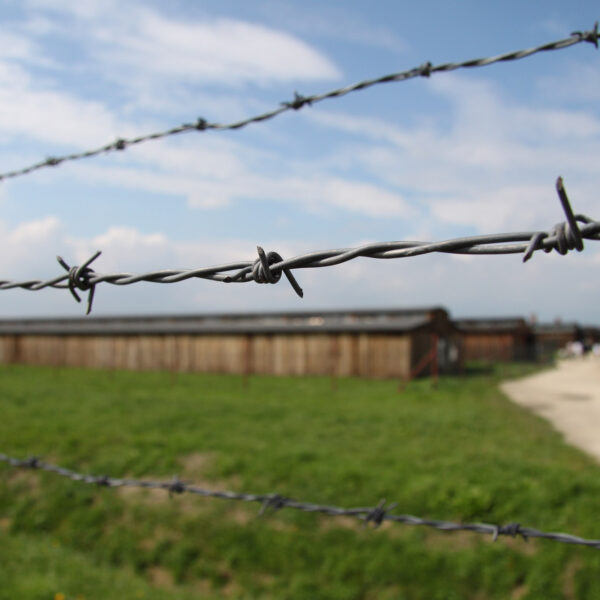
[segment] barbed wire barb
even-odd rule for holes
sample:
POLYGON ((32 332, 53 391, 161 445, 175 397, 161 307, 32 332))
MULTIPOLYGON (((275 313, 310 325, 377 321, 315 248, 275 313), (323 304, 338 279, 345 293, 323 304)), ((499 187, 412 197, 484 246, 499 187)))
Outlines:
POLYGON ((537 538, 600 549, 600 539, 586 539, 568 533, 548 532, 522 526, 518 523, 509 523, 505 525, 498 525, 482 523, 460 523, 448 521, 427 519, 411 515, 395 514, 391 512, 397 505, 396 503, 387 505, 385 500, 381 500, 376 506, 348 508, 300 501, 277 494, 253 494, 238 492, 210 490, 189 485, 175 477, 171 482, 128 479, 116 479, 103 475, 99 476, 81 473, 55 465, 46 463, 37 457, 19 459, 0 452, 0 461, 16 468, 25 468, 50 472, 77 482, 98 485, 104 487, 132 487, 150 489, 165 489, 170 495, 188 493, 225 500, 231 500, 260 503, 261 507, 258 514, 262 516, 269 512, 286 508, 332 516, 340 516, 353 517, 363 521, 367 527, 371 522, 375 528, 387 521, 416 526, 424 526, 448 532, 467 531, 491 536, 494 542, 500 536, 521 537, 526 541, 530 538, 537 538))
POLYGON ((143 282, 170 284, 192 279, 203 279, 227 283, 243 283, 250 282, 274 284, 280 280, 283 273, 299 297, 303 297, 303 291, 292 273, 293 269, 321 268, 334 266, 359 258, 388 259, 410 258, 432 253, 471 255, 498 255, 523 253, 523 261, 529 260, 537 250, 542 250, 547 253, 554 250, 563 255, 574 249, 583 250, 583 239, 600 241, 600 222, 580 214, 574 214, 565 191, 563 180, 559 177, 555 185, 567 220, 548 231, 501 233, 458 238, 435 242, 405 241, 376 242, 353 248, 332 249, 312 252, 284 260, 278 252, 265 252, 262 247, 257 247, 258 258, 252 261, 241 261, 213 266, 188 269, 169 269, 136 274, 132 273, 98 273, 89 266, 100 254, 100 250, 79 267, 71 267, 59 256, 59 262, 68 273, 46 280, 28 280, 24 281, 0 280, 0 290, 20 288, 31 291, 39 291, 46 288, 68 289, 76 299, 80 300, 75 290, 89 291, 87 315, 91 310, 95 287, 101 283, 122 286, 143 282))
POLYGON ((86 315, 90 314, 92 307, 96 284, 90 282, 90 277, 94 274, 94 270, 88 266, 101 255, 101 251, 97 251, 93 256, 88 259, 80 266, 71 267, 58 255, 57 260, 62 267, 68 272, 68 287, 75 300, 79 303, 81 299, 75 290, 76 288, 82 291, 88 291, 88 298, 86 315))
POLYGON ((575 249, 579 252, 584 249, 583 238, 578 222, 585 223, 592 221, 584 215, 575 215, 573 211, 564 187, 563 177, 559 176, 556 182, 556 189, 564 212, 566 217, 566 222, 558 223, 550 233, 538 232, 532 237, 528 246, 524 253, 523 262, 527 262, 532 257, 535 250, 542 249, 546 252, 550 252, 554 248, 559 254, 563 255, 567 254, 569 250, 575 249), (554 247, 544 246, 542 241, 549 236, 553 236, 556 240, 554 247))
POLYGON ((292 110, 297 111, 303 108, 328 99, 338 98, 354 92, 385 83, 400 82, 419 77, 430 77, 432 73, 448 72, 460 69, 487 66, 495 63, 513 61, 528 57, 538 53, 563 49, 584 42, 591 43, 598 49, 598 21, 590 31, 574 31, 570 37, 531 48, 511 52, 487 58, 472 59, 461 62, 454 62, 437 65, 427 62, 418 67, 359 82, 320 94, 304 96, 295 91, 293 101, 281 102, 278 107, 270 111, 230 123, 210 122, 201 117, 191 123, 184 123, 166 130, 130 138, 120 138, 101 147, 62 156, 51 156, 42 161, 23 168, 6 172, 0 174, 0 181, 25 175, 44 168, 57 166, 65 162, 78 160, 112 152, 125 150, 131 146, 151 140, 155 140, 190 131, 227 130, 237 130, 253 123, 263 122, 274 118, 285 112, 292 110))

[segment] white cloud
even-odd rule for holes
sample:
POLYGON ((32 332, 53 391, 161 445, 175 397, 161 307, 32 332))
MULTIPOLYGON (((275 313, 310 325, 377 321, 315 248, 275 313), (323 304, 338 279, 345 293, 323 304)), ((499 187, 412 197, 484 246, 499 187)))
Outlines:
MULTIPOLYGON (((473 225, 480 231, 497 232, 508 230, 518 220, 522 225, 534 223, 539 213, 539 207, 548 205, 550 200, 556 204, 556 214, 559 215, 558 200, 550 182, 546 185, 507 185, 497 190, 492 189, 484 191, 481 198, 473 197, 470 193, 463 198, 453 198, 437 199, 432 202, 432 213, 436 218, 446 222, 462 225, 466 223, 473 225)), ((552 216, 545 225, 550 228, 553 223, 552 216)))
MULTIPOLYGON (((213 82, 226 85, 237 85, 248 82, 261 84, 302 79, 316 80, 338 78, 340 74, 339 69, 323 54, 300 39, 284 31, 263 25, 239 20, 218 18, 190 19, 185 20, 171 18, 140 3, 131 2, 126 4, 89 2, 80 3, 52 2, 34 0, 29 3, 37 11, 41 10, 60 15, 61 19, 54 20, 55 30, 67 38, 81 43, 88 57, 98 61, 103 76, 112 77, 122 84, 145 85, 152 79, 156 85, 178 82, 206 84, 213 82)), ((164 87, 159 91, 164 95, 164 87)))
MULTIPOLYGON (((212 120, 236 119, 265 109, 264 101, 257 99, 256 85, 337 78, 340 70, 325 55, 293 35, 271 27, 238 20, 207 18, 176 20, 139 3, 94 2, 72 3, 59 1, 27 0, 24 20, 11 22, 12 32, 0 33, 0 101, 0 142, 23 136, 28 140, 71 145, 78 149, 102 146, 117 138, 169 128, 175 119, 193 120, 200 115, 212 120), (254 93, 242 94, 238 89, 243 85, 251 85, 254 93), (194 113, 182 112, 182 106, 192 106, 194 113), (147 116, 152 114, 160 114, 160 121, 147 116)), ((10 158, 4 170, 17 164, 10 158)))
POLYGON ((87 0, 84 2, 72 2, 69 0, 24 0, 24 4, 26 4, 36 12, 42 10, 49 11, 50 13, 75 16, 88 19, 102 17, 102 13, 106 11, 112 11, 119 4, 113 0, 87 0))
POLYGON ((36 44, 30 39, 21 35, 12 32, 2 31, 0 34, 0 58, 3 59, 33 60, 35 56, 39 55, 40 51, 36 44))
POLYGON ((114 116, 99 102, 86 101, 64 92, 50 89, 39 88, 35 80, 23 68, 4 62, 0 62, 0 130, 5 138, 7 135, 18 136, 24 135, 32 139, 62 144, 83 144, 102 143, 116 137, 116 132, 120 129, 114 116))
POLYGON ((563 138, 567 136, 580 140, 596 136, 600 131, 600 122, 597 115, 589 111, 570 109, 558 109, 547 106, 540 107, 531 105, 525 105, 510 98, 495 85, 485 80, 455 75, 433 78, 428 84, 431 90, 453 103, 455 117, 453 127, 461 132, 479 139, 484 135, 495 141, 511 137, 534 144, 542 136, 549 140, 563 138))
MULTIPOLYGON (((110 183, 127 188, 185 198, 190 208, 207 209, 222 208, 234 202, 246 202, 250 200, 291 203, 309 212, 318 213, 337 211, 366 215, 371 217, 402 216, 407 218, 413 216, 415 211, 400 194, 390 191, 384 187, 354 179, 316 173, 311 178, 302 178, 292 173, 286 175, 285 171, 291 167, 282 159, 280 173, 254 171, 241 161, 236 153, 240 148, 230 147, 228 153, 223 145, 214 155, 210 143, 207 148, 197 149, 179 147, 171 152, 167 144, 160 149, 156 144, 157 157, 150 158, 150 152, 144 155, 150 160, 127 166, 100 166, 89 163, 76 165, 70 169, 69 176, 79 178, 87 182, 110 183)), ((253 151, 248 147, 245 151, 247 161, 253 151)), ((57 177, 64 175, 56 172, 57 177)))
POLYGON ((16 245, 25 244, 44 244, 50 239, 54 239, 59 231, 60 225, 59 221, 54 215, 43 219, 23 223, 17 226, 8 236, 9 242, 16 245))
POLYGON ((193 23, 171 20, 148 10, 138 12, 135 25, 126 32, 106 28, 97 33, 98 38, 105 45, 104 52, 111 62, 147 72, 158 73, 163 77, 171 78, 186 77, 198 82, 215 81, 226 84, 242 81, 265 83, 271 81, 287 81, 295 79, 331 79, 339 76, 339 71, 329 60, 302 41, 286 33, 260 25, 238 21, 221 19, 206 23, 193 23))
POLYGON ((570 108, 528 105, 509 97, 487 81, 454 75, 447 75, 427 82, 428 90, 443 103, 446 122, 428 121, 414 125, 395 125, 371 116, 361 117, 324 111, 307 112, 305 117, 318 124, 349 134, 351 140, 337 156, 336 166, 366 170, 377 181, 404 190, 406 199, 428 207, 436 218, 448 223, 474 227, 483 233, 507 229, 548 228, 562 213, 553 185, 558 175, 563 175, 576 212, 597 213, 596 192, 598 182, 597 157, 600 153, 600 116, 590 107, 570 108))
POLYGON ((4 224, 0 222, 0 246, 2 255, 0 261, 3 279, 22 280, 38 276, 45 277, 60 272, 61 268, 55 261, 54 256, 65 251, 68 247, 64 242, 64 231, 58 218, 54 216, 49 216, 44 218, 22 223, 11 230, 4 224), (49 256, 51 264, 44 264, 44 260, 49 256))
POLYGON ((600 79, 598 76, 598 72, 600 64, 598 57, 592 57, 589 64, 584 64, 573 62, 569 64, 569 68, 566 72, 559 75, 552 76, 548 76, 541 78, 538 85, 541 93, 560 101, 573 103, 590 102, 600 102, 600 79))

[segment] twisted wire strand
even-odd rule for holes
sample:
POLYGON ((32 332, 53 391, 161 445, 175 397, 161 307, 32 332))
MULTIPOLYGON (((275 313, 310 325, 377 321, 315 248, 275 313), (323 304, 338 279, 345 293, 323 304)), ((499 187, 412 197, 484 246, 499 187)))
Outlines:
POLYGON ((91 157, 115 151, 122 151, 131 146, 151 140, 161 139, 170 136, 192 131, 223 130, 238 130, 250 124, 262 122, 272 119, 287 111, 300 109, 327 99, 338 98, 353 92, 366 89, 380 84, 405 81, 418 77, 429 77, 432 73, 448 72, 460 69, 487 66, 495 63, 513 61, 528 57, 538 53, 563 49, 584 42, 592 43, 597 49, 600 37, 597 21, 592 30, 573 32, 570 37, 531 48, 511 52, 491 57, 472 59, 461 62, 450 62, 437 65, 427 62, 415 68, 366 80, 320 94, 304 96, 295 92, 293 101, 281 102, 278 107, 270 111, 229 123, 210 122, 203 118, 198 118, 195 122, 187 123, 162 131, 131 138, 122 138, 97 148, 65 155, 48 157, 44 160, 23 168, 0 174, 0 180, 22 176, 40 169, 59 165, 63 163, 91 157))
POLYGON ((547 232, 539 231, 504 233, 457 238, 438 242, 396 241, 372 243, 353 248, 332 249, 313 252, 284 260, 277 252, 266 253, 258 246, 258 259, 191 269, 168 269, 135 274, 125 272, 104 274, 95 272, 89 265, 101 254, 97 252, 80 267, 71 267, 59 256, 58 261, 68 273, 46 280, 28 280, 22 281, 0 280, 0 291, 18 288, 36 292, 46 288, 69 289, 77 301, 81 301, 75 289, 89 292, 87 315, 91 311, 92 301, 96 285, 103 283, 121 286, 142 282, 169 284, 192 279, 204 279, 227 283, 242 283, 251 282, 276 284, 284 273, 297 295, 303 297, 303 291, 292 273, 293 269, 330 267, 361 257, 377 259, 390 259, 409 258, 436 252, 440 253, 478 255, 524 254, 523 261, 529 260, 536 251, 550 252, 554 250, 563 255, 572 250, 583 251, 583 240, 600 240, 600 223, 584 215, 574 214, 565 191, 562 178, 558 177, 556 188, 567 219, 547 232))
POLYGON ((371 523, 375 528, 387 521, 416 526, 424 526, 448 532, 463 531, 490 535, 495 542, 499 536, 521 537, 525 540, 532 538, 540 538, 562 543, 584 546, 600 550, 600 540, 588 539, 566 533, 554 532, 547 532, 513 523, 502 525, 479 523, 460 523, 442 520, 433 520, 405 514, 395 514, 390 512, 398 505, 381 500, 377 506, 347 508, 300 501, 276 494, 257 494, 227 491, 211 490, 188 484, 175 477, 171 482, 160 481, 113 478, 105 475, 84 474, 59 466, 44 462, 37 457, 19 459, 0 452, 0 461, 17 468, 26 468, 47 471, 77 482, 105 487, 129 487, 149 489, 162 489, 172 494, 188 493, 218 499, 260 503, 259 515, 286 508, 332 516, 343 516, 352 517, 362 520, 366 526, 371 523))

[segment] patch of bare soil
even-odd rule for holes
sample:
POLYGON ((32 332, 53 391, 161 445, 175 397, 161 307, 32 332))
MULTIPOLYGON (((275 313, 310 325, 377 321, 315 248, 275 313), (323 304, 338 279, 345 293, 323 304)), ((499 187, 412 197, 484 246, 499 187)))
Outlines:
POLYGON ((7 478, 9 485, 21 488, 32 494, 40 491, 39 473, 28 470, 18 469, 13 472, 7 478))
MULTIPOLYGON (((118 487, 117 492, 124 499, 149 506, 161 506, 170 501, 177 501, 178 505, 182 511, 197 513, 202 510, 201 505, 207 505, 206 501, 194 494, 185 494, 169 493, 166 489, 154 488, 118 487)), ((219 479, 207 478, 206 474, 209 470, 214 459, 213 455, 209 453, 194 453, 181 459, 182 470, 178 477, 186 483, 195 487, 211 490, 225 490, 234 489, 238 482, 237 478, 219 479)), ((163 480, 168 483, 168 479, 156 476, 147 476, 143 479, 155 481, 163 480)))
POLYGON ((174 584, 174 579, 172 573, 167 569, 163 567, 157 566, 151 566, 147 572, 147 576, 151 584, 155 586, 160 588, 164 588, 168 589, 173 588, 174 584))
POLYGON ((580 557, 574 557, 567 565, 563 572, 563 584, 562 589, 565 600, 576 600, 575 576, 582 565, 580 557))

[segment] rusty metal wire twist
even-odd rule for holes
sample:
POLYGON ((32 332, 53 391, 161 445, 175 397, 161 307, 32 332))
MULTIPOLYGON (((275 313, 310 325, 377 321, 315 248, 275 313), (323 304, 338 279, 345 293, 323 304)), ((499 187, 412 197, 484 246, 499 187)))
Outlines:
POLYGON ((0 453, 0 461, 17 468, 26 468, 51 472, 74 481, 104 487, 130 487, 150 489, 162 489, 171 494, 189 493, 212 498, 260 503, 259 516, 271 511, 275 511, 286 508, 332 516, 340 516, 353 517, 363 521, 366 527, 371 523, 375 528, 387 521, 416 526, 424 526, 448 532, 467 531, 491 536, 494 542, 500 536, 521 537, 526 541, 531 538, 539 538, 567 544, 580 545, 600 550, 600 540, 584 538, 567 533, 547 532, 513 523, 502 525, 479 523, 460 523, 442 520, 433 520, 405 514, 395 514, 391 512, 398 504, 387 504, 383 499, 375 507, 359 507, 349 508, 298 501, 278 494, 255 494, 238 492, 211 490, 188 484, 175 477, 171 482, 112 478, 105 475, 94 475, 81 473, 55 465, 47 463, 36 457, 20 459, 0 453))
POLYGON ((0 290, 19 288, 31 291, 37 291, 47 288, 69 289, 79 302, 75 289, 89 290, 88 309, 89 315, 95 287, 100 283, 122 286, 139 282, 174 283, 190 279, 205 279, 227 283, 238 283, 253 282, 275 284, 285 275, 297 294, 302 297, 304 293, 292 273, 293 269, 329 267, 361 257, 380 259, 394 259, 414 257, 435 252, 477 255, 524 254, 523 260, 528 261, 538 249, 547 252, 555 250, 562 255, 574 249, 579 251, 583 250, 583 239, 600 241, 600 222, 583 215, 574 214, 567 197, 562 178, 558 178, 556 186, 567 220, 548 231, 502 233, 458 238, 436 242, 403 241, 377 242, 357 247, 317 251, 284 260, 277 252, 266 252, 258 246, 258 259, 191 269, 170 269, 137 274, 131 273, 116 273, 104 274, 95 272, 88 265, 100 255, 98 251, 80 267, 69 267, 59 256, 59 262, 69 273, 46 280, 32 280, 22 281, 0 280, 0 290))
POLYGON ((223 130, 238 130, 250 124, 262 122, 272 119, 285 112, 292 110, 296 111, 324 100, 341 97, 353 92, 366 89, 376 85, 393 82, 400 82, 419 77, 430 77, 432 73, 448 72, 460 69, 487 66, 495 63, 518 60, 541 52, 559 50, 584 42, 591 43, 597 48, 600 37, 597 21, 591 31, 574 31, 570 37, 531 48, 511 52, 491 57, 472 59, 461 62, 455 62, 433 65, 429 62, 408 70, 358 82, 351 85, 320 94, 304 96, 295 91, 293 101, 281 102, 277 108, 267 112, 229 123, 210 122, 201 117, 191 123, 185 123, 167 130, 138 136, 129 139, 121 138, 95 149, 59 156, 51 156, 42 161, 20 169, 1 173, 0 180, 18 177, 48 167, 52 167, 68 162, 126 149, 131 146, 151 140, 161 139, 170 136, 192 131, 223 130))

